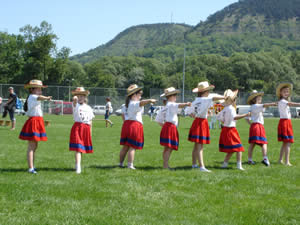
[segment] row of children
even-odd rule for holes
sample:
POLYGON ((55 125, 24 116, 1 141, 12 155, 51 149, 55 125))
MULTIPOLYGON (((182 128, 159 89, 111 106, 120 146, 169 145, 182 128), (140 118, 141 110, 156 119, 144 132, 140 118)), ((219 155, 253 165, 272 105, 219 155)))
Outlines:
MULTIPOLYGON (((263 118, 262 116, 263 108, 277 104, 278 103, 261 104, 263 93, 254 92, 250 96, 248 100, 251 105, 251 112, 241 115, 236 115, 235 105, 238 91, 226 90, 223 97, 210 97, 209 92, 215 87, 207 82, 199 82, 198 87, 193 90, 198 96, 193 103, 176 103, 176 95, 180 92, 173 87, 165 89, 162 95, 167 101, 166 106, 159 113, 156 119, 162 126, 160 137, 160 144, 164 146, 163 157, 163 168, 169 168, 169 159, 173 150, 178 150, 179 142, 179 138, 177 129, 178 121, 177 115, 179 108, 189 107, 187 111, 195 119, 190 130, 188 140, 195 143, 192 155, 192 168, 198 168, 204 172, 211 172, 204 166, 203 155, 203 146, 210 143, 210 137, 207 119, 207 113, 213 102, 224 99, 225 108, 218 114, 218 118, 223 124, 222 130, 219 143, 219 151, 227 153, 223 163, 222 167, 226 168, 233 153, 237 152, 237 168, 243 170, 241 162, 243 149, 239 135, 236 129, 236 120, 246 117, 251 117, 252 121, 249 140, 250 145, 249 150, 249 163, 253 165, 252 156, 253 149, 256 144, 262 147, 264 157, 263 163, 268 166, 270 165, 267 156, 267 142, 263 125, 263 118)), ((123 146, 120 152, 120 162, 119 166, 123 167, 124 159, 128 154, 128 169, 135 169, 133 163, 136 150, 142 150, 144 143, 143 125, 142 116, 145 104, 157 103, 155 99, 140 100, 143 93, 141 88, 134 84, 129 86, 127 90, 127 94, 123 117, 124 121, 121 133, 120 145, 123 146)), ((27 161, 28 160, 29 173, 37 173, 34 164, 35 152, 38 146, 38 141, 47 141, 47 137, 44 125, 43 114, 41 107, 41 101, 47 100, 51 100, 51 96, 42 96, 42 89, 47 87, 39 80, 32 80, 24 86, 30 93, 24 105, 24 109, 29 118, 24 125, 20 134, 19 138, 28 141, 27 161)), ((90 93, 82 87, 79 87, 72 91, 73 99, 73 116, 75 122, 71 130, 69 148, 70 151, 75 151, 75 165, 76 173, 81 174, 81 161, 82 153, 93 153, 91 134, 91 128, 94 115, 91 107, 87 105, 87 97, 90 93)), ((283 141, 279 160, 282 164, 283 154, 285 154, 286 165, 291 165, 289 161, 290 144, 293 143, 293 133, 289 106, 296 106, 300 105, 299 103, 288 102, 292 89, 292 84, 285 83, 278 86, 276 93, 280 100, 278 104, 280 115, 280 121, 278 127, 278 141, 283 141)))

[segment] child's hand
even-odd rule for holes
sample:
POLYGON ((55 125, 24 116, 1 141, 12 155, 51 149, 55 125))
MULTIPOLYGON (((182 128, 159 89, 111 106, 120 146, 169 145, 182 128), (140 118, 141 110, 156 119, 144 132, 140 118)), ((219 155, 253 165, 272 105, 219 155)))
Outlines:
POLYGON ((186 105, 190 107, 191 105, 192 107, 192 103, 191 102, 187 102, 186 105))
POLYGON ((150 99, 150 103, 156 104, 155 103, 158 101, 155 99, 150 99))
POLYGON ((251 112, 248 112, 247 115, 247 117, 251 117, 251 112))
POLYGON ((53 96, 48 96, 48 100, 51 101, 52 97, 53 96))

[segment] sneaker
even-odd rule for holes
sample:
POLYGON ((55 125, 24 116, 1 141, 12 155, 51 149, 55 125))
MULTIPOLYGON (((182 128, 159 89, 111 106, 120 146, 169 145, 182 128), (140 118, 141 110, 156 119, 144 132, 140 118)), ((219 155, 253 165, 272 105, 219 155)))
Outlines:
POLYGON ((135 170, 137 169, 133 166, 128 166, 127 168, 130 169, 135 170))
POLYGON ((251 165, 255 165, 256 163, 254 161, 250 160, 248 160, 248 164, 251 165))
POLYGON ((76 174, 80 174, 81 173, 81 169, 82 168, 78 167, 76 169, 76 174))
POLYGON ((244 171, 245 169, 242 167, 237 167, 238 170, 244 171))
POLYGON ((36 168, 32 168, 28 170, 28 172, 33 174, 37 174, 36 170, 34 169, 36 168))
POLYGON ((192 165, 192 168, 197 169, 201 168, 197 165, 192 165))
POLYGON ((212 172, 212 171, 205 168, 200 168, 200 171, 203 172, 212 172))
POLYGON ((113 122, 110 126, 112 127, 114 124, 113 122))
POLYGON ((261 163, 262 163, 266 166, 270 166, 270 164, 268 160, 262 160, 261 163))

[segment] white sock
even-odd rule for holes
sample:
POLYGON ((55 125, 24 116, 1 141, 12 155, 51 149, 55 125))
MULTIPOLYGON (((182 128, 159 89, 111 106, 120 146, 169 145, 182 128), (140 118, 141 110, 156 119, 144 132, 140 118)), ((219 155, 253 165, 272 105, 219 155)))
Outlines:
POLYGON ((263 159, 263 160, 268 161, 268 157, 266 155, 263 159))
POLYGON ((252 161, 252 158, 248 158, 248 161, 252 161))
POLYGON ((128 167, 133 167, 133 163, 129 163, 128 161, 128 167))
POLYGON ((192 167, 192 168, 196 168, 197 166, 197 164, 193 164, 192 167))
POLYGON ((123 167, 123 162, 121 163, 120 161, 119 166, 123 167))
POLYGON ((222 165, 223 169, 224 168, 228 167, 228 162, 224 161, 222 165))
POLYGON ((242 168, 242 164, 241 161, 237 161, 237 166, 238 168, 242 168))

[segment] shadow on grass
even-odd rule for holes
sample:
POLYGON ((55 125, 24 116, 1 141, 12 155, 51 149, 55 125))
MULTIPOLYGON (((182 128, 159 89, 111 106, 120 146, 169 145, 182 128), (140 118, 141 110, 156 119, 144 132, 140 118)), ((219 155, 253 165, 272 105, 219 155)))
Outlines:
POLYGON ((2 168, 1 167, 0 172, 27 172, 27 169, 19 168, 2 168))
POLYGON ((92 165, 87 168, 98 169, 106 170, 118 168, 122 169, 122 167, 120 167, 117 165, 106 165, 102 166, 96 165, 92 165))
POLYGON ((51 168, 45 167, 43 168, 37 168, 37 172, 42 171, 48 171, 59 172, 63 172, 74 171, 74 169, 72 168, 51 168))

